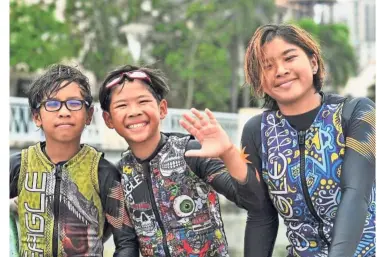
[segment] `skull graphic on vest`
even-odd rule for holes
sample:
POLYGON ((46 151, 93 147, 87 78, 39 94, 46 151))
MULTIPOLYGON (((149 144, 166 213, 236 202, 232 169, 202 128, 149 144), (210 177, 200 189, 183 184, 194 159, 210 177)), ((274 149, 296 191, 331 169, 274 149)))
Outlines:
POLYGON ((131 206, 132 210, 132 214, 135 227, 136 230, 138 234, 140 234, 144 236, 153 236, 156 232, 157 228, 154 214, 150 204, 148 203, 141 203, 137 204, 132 204, 131 206))
POLYGON ((184 142, 179 141, 174 144, 171 144, 170 142, 170 146, 165 149, 165 148, 162 150, 161 155, 160 170, 161 174, 165 177, 169 177, 170 176, 174 173, 179 174, 184 173, 186 169, 186 163, 184 158, 185 146, 184 142))

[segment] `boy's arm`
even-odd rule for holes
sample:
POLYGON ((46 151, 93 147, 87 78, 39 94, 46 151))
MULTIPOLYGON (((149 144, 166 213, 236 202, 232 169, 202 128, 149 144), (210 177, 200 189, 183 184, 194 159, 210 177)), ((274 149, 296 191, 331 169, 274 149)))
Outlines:
POLYGON ((112 231, 114 241, 116 249, 113 257, 139 257, 139 247, 136 234, 125 207, 125 200, 121 180, 121 175, 114 165, 102 158, 99 165, 99 180, 101 199, 107 222, 112 231))
POLYGON ((11 199, 18 196, 18 179, 20 171, 21 163, 21 152, 13 154, 10 157, 10 181, 9 188, 10 192, 8 193, 10 194, 9 197, 11 199))
MULTIPOLYGON (((256 206, 257 204, 259 208, 259 201, 255 202, 255 198, 251 197, 244 201, 237 193, 236 187, 236 183, 229 173, 224 163, 221 159, 215 158, 193 157, 185 157, 187 163, 192 171, 199 177, 212 186, 215 190, 217 192, 225 196, 229 200, 233 202, 237 205, 248 210, 256 206)), ((200 143, 196 140, 190 140, 186 147, 186 151, 192 150, 196 150, 201 148, 200 143)))
POLYGON ((253 137, 261 138, 257 132, 260 131, 261 121, 261 116, 254 117, 248 121, 244 128, 242 144, 244 148, 241 154, 231 142, 227 134, 222 128, 211 111, 206 108, 206 113, 209 119, 206 119, 200 112, 195 109, 190 109, 197 119, 192 118, 189 114, 184 114, 184 119, 179 122, 188 132, 197 138, 201 145, 201 150, 191 150, 186 152, 185 156, 210 157, 219 157, 223 160, 231 175, 237 182, 235 185, 240 197, 245 200, 253 200, 256 195, 256 203, 255 208, 250 209, 248 215, 249 216, 246 233, 245 242, 245 256, 257 256, 263 257, 271 256, 274 245, 278 227, 278 218, 277 213, 268 196, 268 191, 266 186, 260 176, 260 167, 255 166, 255 160, 250 156, 257 156, 259 153, 252 148, 260 149, 254 146, 253 137), (245 135, 256 134, 256 136, 247 137, 245 135))
POLYGON ((342 191, 342 195, 336 216, 333 234, 333 239, 331 244, 329 256, 331 257, 350 256, 354 255, 364 229, 369 204, 373 186, 375 182, 375 107, 373 102, 366 98, 360 99, 354 99, 350 101, 358 101, 349 121, 345 121, 347 124, 344 133, 346 138, 345 142, 346 144, 345 153, 340 180, 342 191))

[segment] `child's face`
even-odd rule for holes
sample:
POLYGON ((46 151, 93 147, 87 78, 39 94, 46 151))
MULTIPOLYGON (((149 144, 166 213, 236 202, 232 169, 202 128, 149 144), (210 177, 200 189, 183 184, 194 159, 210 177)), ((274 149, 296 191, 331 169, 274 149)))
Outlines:
POLYGON ((312 93, 308 94, 314 90, 313 79, 313 71, 317 71, 318 67, 316 56, 309 58, 305 52, 299 47, 293 44, 290 44, 281 38, 277 37, 270 42, 265 44, 263 48, 265 56, 268 61, 263 68, 266 80, 263 84, 263 91, 273 98, 280 104, 288 104, 307 96, 315 96, 312 93))
MULTIPOLYGON (((85 125, 89 125, 91 121, 93 113, 93 108, 87 109, 84 103, 81 109, 74 111, 68 109, 63 103, 59 111, 47 111, 46 107, 50 110, 49 107, 56 106, 57 102, 50 102, 45 104, 47 100, 64 101, 75 99, 76 100, 84 100, 79 86, 76 82, 72 82, 67 86, 60 89, 56 94, 44 99, 42 102, 38 113, 33 114, 33 119, 36 125, 43 128, 47 140, 51 140, 62 143, 66 143, 80 141, 81 135, 84 129, 85 125)), ((71 104, 72 108, 77 108, 79 101, 75 104, 71 104)), ((63 81, 60 85, 64 85, 68 81, 63 81)))
POLYGON ((113 127, 118 134, 124 138, 130 145, 137 143, 143 143, 159 135, 160 131, 159 127, 160 121, 167 115, 167 103, 165 99, 161 100, 160 105, 144 83, 136 79, 132 81, 126 81, 124 87, 120 85, 112 89, 112 93, 111 102, 109 108, 109 112, 103 112, 103 117, 107 126, 112 129, 113 127))

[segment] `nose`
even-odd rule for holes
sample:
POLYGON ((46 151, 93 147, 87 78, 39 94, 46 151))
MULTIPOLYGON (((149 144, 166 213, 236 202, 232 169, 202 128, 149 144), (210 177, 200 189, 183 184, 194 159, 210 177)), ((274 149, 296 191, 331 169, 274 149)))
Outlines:
POLYGON ((131 104, 129 107, 129 115, 130 117, 134 117, 138 116, 142 114, 140 108, 139 108, 135 105, 131 104))
POLYGON ((286 69, 288 68, 284 66, 286 65, 280 64, 277 63, 276 66, 276 77, 278 78, 286 75, 290 73, 289 69, 286 69))
POLYGON ((58 112, 59 112, 59 117, 70 117, 71 115, 71 111, 69 110, 68 109, 64 103, 61 108, 58 112))

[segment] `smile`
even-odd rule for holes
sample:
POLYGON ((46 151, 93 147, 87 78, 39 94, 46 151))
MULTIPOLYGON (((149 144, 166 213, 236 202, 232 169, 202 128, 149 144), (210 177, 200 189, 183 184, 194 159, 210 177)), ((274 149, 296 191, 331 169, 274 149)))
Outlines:
POLYGON ((144 127, 147 125, 147 122, 142 122, 144 123, 140 123, 129 125, 127 127, 128 129, 132 129, 144 127))
POLYGON ((279 88, 285 88, 291 86, 291 85, 294 81, 295 80, 292 80, 285 82, 277 85, 276 87, 279 88))

